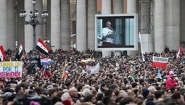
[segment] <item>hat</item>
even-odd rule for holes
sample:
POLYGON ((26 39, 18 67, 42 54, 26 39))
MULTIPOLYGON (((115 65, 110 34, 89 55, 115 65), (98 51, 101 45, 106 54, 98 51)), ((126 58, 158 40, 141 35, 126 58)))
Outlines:
POLYGON ((150 91, 147 89, 143 89, 142 94, 145 99, 148 95, 150 91))
POLYGON ((174 74, 170 74, 170 77, 176 77, 176 75, 174 74))
POLYGON ((71 101, 68 99, 64 100, 61 102, 65 105, 71 105, 71 101))
POLYGON ((32 101, 31 100, 30 105, 41 105, 37 102, 32 101))

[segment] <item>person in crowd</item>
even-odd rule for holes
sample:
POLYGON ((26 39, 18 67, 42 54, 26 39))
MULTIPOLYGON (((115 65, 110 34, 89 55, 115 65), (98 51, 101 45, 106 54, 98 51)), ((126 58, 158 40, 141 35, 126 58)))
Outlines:
POLYGON ((175 76, 176 78, 175 74, 170 74, 169 77, 166 82, 166 90, 168 90, 172 87, 173 87, 177 86, 178 82, 179 81, 175 80, 175 76))
MULTIPOLYGON (((20 59, 23 63, 22 74, 22 78, 0 78, 0 104, 7 105, 28 105, 32 104, 49 105, 88 105, 92 104, 97 105, 127 105, 125 104, 134 105, 134 104, 141 105, 155 105, 162 104, 166 105, 179 104, 184 105, 184 99, 185 94, 184 83, 185 65, 183 62, 185 61, 184 52, 180 57, 180 59, 174 59, 173 57, 175 52, 178 51, 172 50, 167 53, 163 52, 159 54, 159 53, 150 52, 143 54, 147 60, 144 62, 140 61, 141 54, 139 54, 136 56, 127 56, 117 55, 110 57, 102 57, 102 52, 93 50, 89 50, 82 52, 75 50, 66 51, 61 49, 57 49, 56 51, 51 51, 47 56, 37 51, 37 55, 40 56, 52 59, 54 62, 47 65, 47 69, 48 73, 51 73, 51 76, 47 77, 43 75, 44 68, 37 64, 33 66, 30 66, 32 61, 31 56, 33 55, 33 51, 27 52, 20 59), (158 56, 163 56, 169 58, 168 64, 166 68, 160 68, 160 73, 158 69, 151 66, 152 60, 153 55, 158 56), (96 64, 99 64, 99 71, 95 73, 91 73, 87 70, 87 66, 94 68, 96 64), (81 60, 91 58, 92 58, 95 60, 87 65, 82 64, 81 60), (65 62, 68 62, 68 64, 65 68, 66 74, 62 76, 64 68, 65 62), (155 78, 159 72, 161 76, 161 79, 155 78)), ((6 61, 9 61, 10 58, 15 58, 10 62, 17 61, 17 56, 15 54, 17 50, 6 50, 5 53, 7 58, 6 61)), ((97 69, 93 69, 93 71, 97 69)))
POLYGON ((184 96, 178 92, 174 93, 171 97, 172 99, 175 103, 181 105, 179 104, 184 104, 185 103, 184 100, 184 96))
POLYGON ((109 20, 106 24, 106 27, 102 29, 102 35, 101 33, 102 36, 102 40, 103 38, 105 43, 106 42, 113 43, 115 39, 116 35, 115 35, 114 31, 111 26, 111 22, 109 20))

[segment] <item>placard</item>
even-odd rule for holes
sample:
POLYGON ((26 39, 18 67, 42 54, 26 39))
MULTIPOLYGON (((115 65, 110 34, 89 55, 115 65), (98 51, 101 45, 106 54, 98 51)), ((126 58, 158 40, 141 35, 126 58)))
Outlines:
POLYGON ((0 78, 13 78, 22 77, 22 62, 18 61, 11 61, 9 62, 0 62, 0 78))

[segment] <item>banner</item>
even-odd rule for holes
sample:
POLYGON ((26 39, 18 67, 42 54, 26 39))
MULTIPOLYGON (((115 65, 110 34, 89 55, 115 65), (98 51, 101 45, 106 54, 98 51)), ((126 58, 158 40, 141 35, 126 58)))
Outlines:
POLYGON ((87 60, 83 59, 82 58, 81 63, 85 65, 89 65, 90 63, 94 61, 94 59, 88 58, 90 59, 85 59, 87 60))
POLYGON ((18 61, 11 61, 9 62, 0 62, 0 78, 13 78, 22 77, 22 62, 18 61))
POLYGON ((87 73, 90 74, 94 74, 99 73, 100 68, 100 64, 99 63, 94 66, 86 66, 87 73))
POLYGON ((168 62, 168 58, 160 57, 153 56, 153 60, 152 67, 165 68, 166 68, 168 62))

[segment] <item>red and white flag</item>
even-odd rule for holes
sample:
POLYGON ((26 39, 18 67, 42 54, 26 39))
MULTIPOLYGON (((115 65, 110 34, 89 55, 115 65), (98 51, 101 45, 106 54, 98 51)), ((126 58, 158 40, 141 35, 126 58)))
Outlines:
POLYGON ((160 57, 153 56, 153 58, 152 67, 165 68, 167 67, 168 62, 168 58, 160 57))
POLYGON ((20 42, 19 49, 19 53, 18 51, 19 58, 19 60, 22 56, 24 52, 24 49, 21 43, 20 42))
POLYGON ((6 59, 5 51, 4 50, 3 46, 0 46, 0 59, 1 61, 5 61, 6 59))
POLYGON ((44 41, 39 38, 37 45, 36 44, 36 49, 42 53, 48 55, 48 54, 50 50, 50 48, 43 42, 44 41))
POLYGON ((180 47, 177 54, 177 58, 181 56, 179 55, 182 55, 182 46, 180 46, 180 47))

